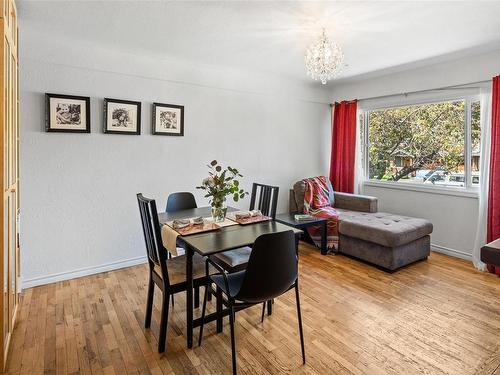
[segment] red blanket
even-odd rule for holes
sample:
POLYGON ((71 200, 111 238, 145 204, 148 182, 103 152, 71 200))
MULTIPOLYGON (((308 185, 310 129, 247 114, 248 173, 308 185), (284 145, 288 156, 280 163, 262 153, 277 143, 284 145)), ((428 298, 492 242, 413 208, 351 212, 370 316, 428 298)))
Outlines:
MULTIPOLYGON (((330 205, 328 184, 325 176, 319 176, 302 180, 305 184, 304 205, 304 213, 323 218, 328 218, 327 229, 327 246, 329 250, 332 250, 338 246, 338 224, 339 216, 336 210, 330 205)), ((317 247, 321 247, 321 225, 308 228, 308 232, 317 247)))

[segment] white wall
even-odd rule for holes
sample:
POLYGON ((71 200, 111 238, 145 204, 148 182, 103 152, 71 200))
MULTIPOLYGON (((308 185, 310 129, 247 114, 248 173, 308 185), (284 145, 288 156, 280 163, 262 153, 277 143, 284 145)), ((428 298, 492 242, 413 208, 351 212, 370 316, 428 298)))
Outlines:
MULTIPOLYGON (((427 218, 434 224, 434 231, 431 240, 435 250, 465 258, 470 259, 472 252, 478 216, 478 199, 473 197, 454 196, 370 186, 364 186, 364 194, 378 196, 380 210, 412 216, 427 218)), ((332 101, 367 98, 465 84, 485 80, 489 80, 500 73, 498 65, 500 58, 500 51, 464 58, 459 60, 441 63, 409 70, 396 72, 378 77, 372 77, 368 75, 335 85, 331 93, 332 101)), ((388 97, 388 101, 394 100, 388 97)))
POLYGON ((363 190, 363 194, 375 196, 379 198, 379 211, 389 212, 404 215, 425 218, 433 223, 434 229, 431 239, 433 250, 443 252, 447 254, 467 259, 471 257, 478 217, 478 198, 402 190, 381 187, 365 186, 363 190))
MULTIPOLYGON (((249 190, 253 181, 275 184, 280 187, 279 211, 287 211, 288 190, 294 181, 308 175, 316 175, 324 171, 328 162, 325 140, 328 136, 330 112, 325 100, 325 92, 315 86, 296 83, 288 79, 215 67, 202 67, 182 62, 157 60, 122 52, 105 50, 77 41, 69 41, 44 35, 21 24, 22 35, 20 60, 21 138, 22 275, 24 287, 31 286, 142 262, 145 252, 135 194, 139 192, 157 199, 159 207, 163 207, 169 192, 184 190, 195 192, 199 205, 207 204, 195 187, 207 173, 205 164, 215 158, 240 169, 244 175, 243 186, 249 190), (91 96, 92 134, 45 133, 44 128, 44 96, 46 92, 91 96), (142 101, 142 136, 102 134, 102 100, 103 96, 142 101), (151 136, 151 105, 153 101, 185 105, 185 137, 151 136)), ((241 205, 246 207, 249 202, 247 198, 241 205)))

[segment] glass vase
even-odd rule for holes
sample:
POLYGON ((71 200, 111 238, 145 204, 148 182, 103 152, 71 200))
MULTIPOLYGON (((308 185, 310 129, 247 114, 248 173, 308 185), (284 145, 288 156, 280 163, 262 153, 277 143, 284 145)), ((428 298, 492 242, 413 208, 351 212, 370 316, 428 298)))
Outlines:
POLYGON ((227 208, 225 199, 221 200, 220 200, 212 202, 212 207, 211 211, 213 220, 215 223, 219 223, 224 221, 226 216, 227 208))

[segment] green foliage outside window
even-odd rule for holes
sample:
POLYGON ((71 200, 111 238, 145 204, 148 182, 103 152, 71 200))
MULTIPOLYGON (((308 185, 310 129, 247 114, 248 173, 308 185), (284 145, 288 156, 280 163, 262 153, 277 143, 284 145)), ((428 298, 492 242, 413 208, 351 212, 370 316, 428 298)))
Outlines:
MULTIPOLYGON (((368 112, 368 139, 369 179, 397 181, 414 178, 418 170, 441 171, 458 174, 464 174, 466 107, 465 100, 383 109, 368 112)), ((472 102, 471 107, 471 142, 472 172, 478 162, 480 147, 480 117, 479 102, 472 102)))

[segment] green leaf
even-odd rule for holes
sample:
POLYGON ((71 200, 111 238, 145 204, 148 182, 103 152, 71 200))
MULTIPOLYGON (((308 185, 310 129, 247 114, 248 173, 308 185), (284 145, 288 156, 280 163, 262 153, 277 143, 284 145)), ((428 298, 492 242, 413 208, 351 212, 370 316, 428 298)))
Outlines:
POLYGON ((218 164, 217 160, 214 160, 210 163, 212 167, 217 165, 218 164))
POLYGON ((242 200, 244 198, 245 194, 240 194, 241 195, 239 196, 242 200))
POLYGON ((235 186, 239 186, 239 181, 238 180, 234 180, 234 182, 233 182, 235 186))
POLYGON ((238 202, 239 197, 238 194, 234 194, 233 196, 233 200, 236 202, 238 202))
POLYGON ((220 166, 218 166, 214 169, 218 172, 220 172, 222 169, 222 167, 220 166))

